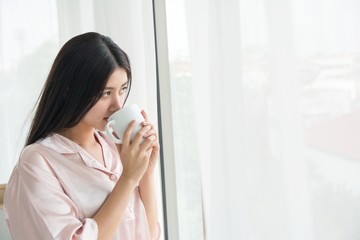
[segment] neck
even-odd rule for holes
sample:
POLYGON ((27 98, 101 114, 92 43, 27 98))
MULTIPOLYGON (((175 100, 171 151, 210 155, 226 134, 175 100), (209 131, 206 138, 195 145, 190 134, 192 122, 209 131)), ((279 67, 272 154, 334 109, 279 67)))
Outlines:
POLYGON ((75 127, 61 131, 59 134, 69 139, 83 147, 86 147, 92 145, 97 142, 97 141, 94 135, 95 131, 95 129, 93 128, 89 128, 85 129, 79 125, 75 126, 75 127))

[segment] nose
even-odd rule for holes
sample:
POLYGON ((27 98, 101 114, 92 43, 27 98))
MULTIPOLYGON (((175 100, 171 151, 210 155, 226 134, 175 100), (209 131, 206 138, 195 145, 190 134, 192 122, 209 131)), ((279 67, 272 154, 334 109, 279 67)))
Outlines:
POLYGON ((110 111, 114 112, 119 110, 121 109, 123 104, 122 101, 121 97, 119 96, 114 96, 111 103, 110 110, 110 111))

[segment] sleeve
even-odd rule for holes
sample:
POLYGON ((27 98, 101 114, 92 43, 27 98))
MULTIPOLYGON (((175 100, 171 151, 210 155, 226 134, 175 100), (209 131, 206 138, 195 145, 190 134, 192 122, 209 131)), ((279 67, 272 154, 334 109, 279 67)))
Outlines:
POLYGON ((7 215, 7 222, 13 239, 80 239, 97 239, 98 233, 98 228, 95 220, 88 218, 81 220, 76 217, 78 211, 76 206, 66 194, 63 190, 59 180, 45 159, 39 152, 31 151, 23 152, 17 167, 17 171, 14 172, 8 184, 4 201, 7 215))

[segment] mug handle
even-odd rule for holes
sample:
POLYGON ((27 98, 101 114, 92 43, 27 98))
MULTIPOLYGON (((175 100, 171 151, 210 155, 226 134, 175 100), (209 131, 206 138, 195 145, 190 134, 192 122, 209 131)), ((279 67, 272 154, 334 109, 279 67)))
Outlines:
POLYGON ((120 139, 116 138, 110 130, 110 125, 114 124, 115 120, 112 120, 108 122, 105 127, 105 130, 107 134, 111 139, 114 142, 118 144, 120 144, 123 142, 120 139))

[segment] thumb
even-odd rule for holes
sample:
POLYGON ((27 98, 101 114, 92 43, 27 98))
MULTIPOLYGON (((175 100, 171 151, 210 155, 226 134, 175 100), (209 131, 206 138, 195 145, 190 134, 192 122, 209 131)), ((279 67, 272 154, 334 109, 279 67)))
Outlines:
POLYGON ((116 144, 116 146, 119 152, 120 153, 122 149, 122 144, 116 144))

